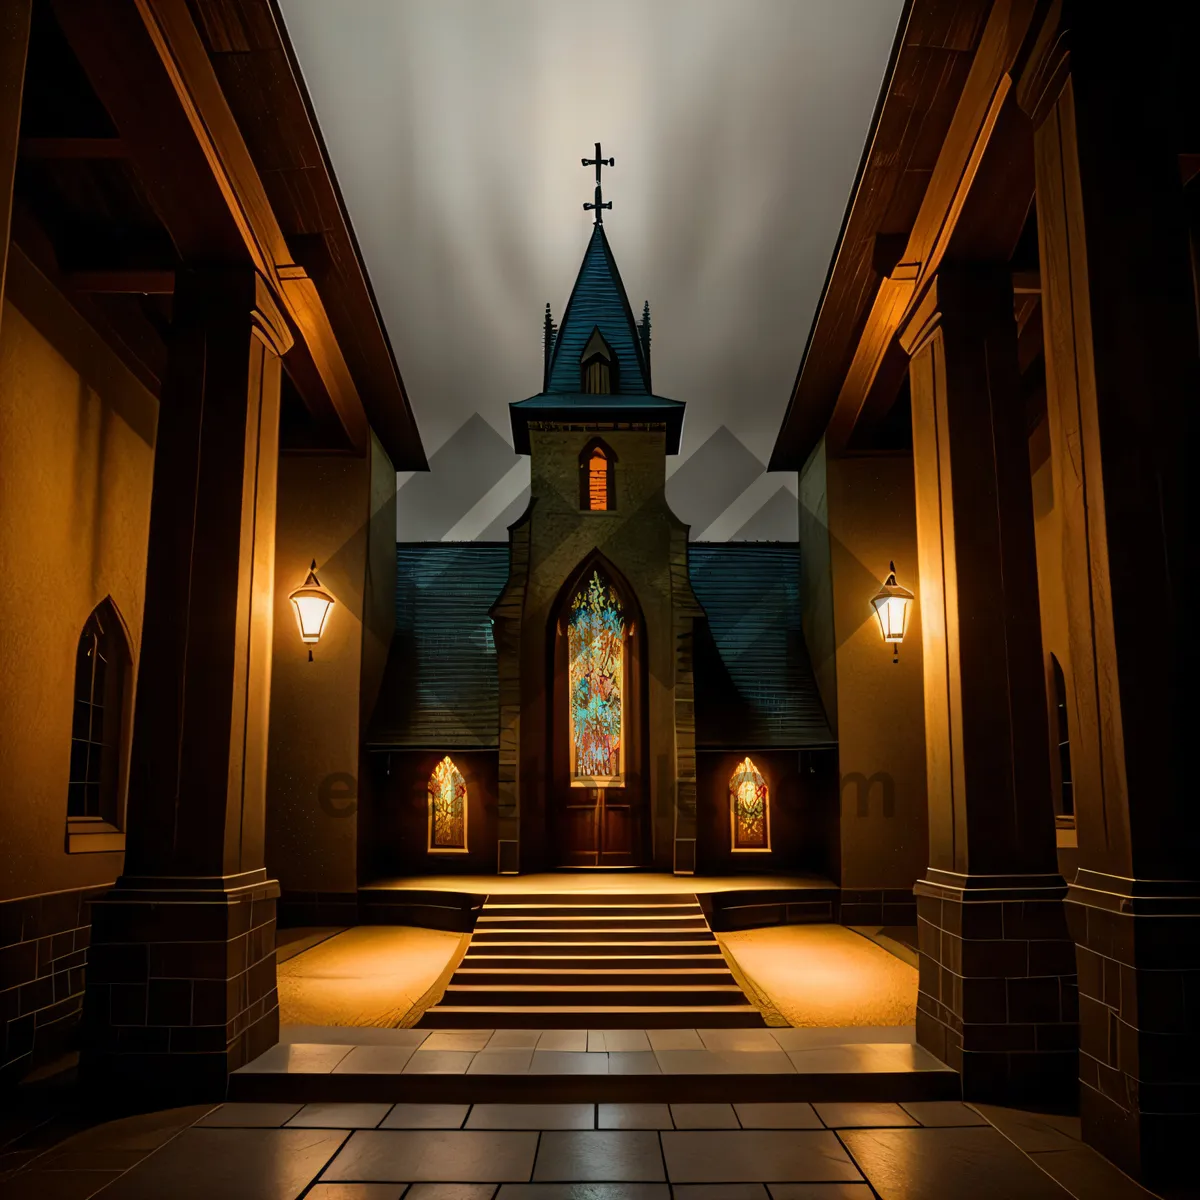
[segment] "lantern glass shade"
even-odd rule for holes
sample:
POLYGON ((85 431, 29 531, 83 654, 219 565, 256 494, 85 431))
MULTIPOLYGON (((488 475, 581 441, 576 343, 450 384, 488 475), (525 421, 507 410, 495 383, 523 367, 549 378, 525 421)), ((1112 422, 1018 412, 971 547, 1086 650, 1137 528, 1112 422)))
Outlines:
POLYGON ((329 614, 335 602, 333 597, 322 588, 316 575, 314 561, 304 584, 292 592, 289 597, 294 608, 303 643, 313 644, 320 640, 329 614))
POLYGON ((890 567, 890 572, 884 584, 871 602, 879 621, 881 632, 885 642, 897 644, 903 641, 905 634, 912 602, 914 598, 913 593, 897 584, 894 563, 890 567))

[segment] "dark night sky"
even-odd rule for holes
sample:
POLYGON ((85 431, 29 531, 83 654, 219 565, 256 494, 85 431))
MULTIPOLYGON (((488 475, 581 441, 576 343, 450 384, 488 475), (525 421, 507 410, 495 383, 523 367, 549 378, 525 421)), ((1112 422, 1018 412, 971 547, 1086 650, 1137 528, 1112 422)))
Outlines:
POLYGON ((400 478, 398 532, 401 539, 502 537, 523 506, 529 466, 512 453, 506 405, 540 390, 542 313, 547 300, 560 318, 591 229, 592 171, 579 165, 599 137, 617 165, 605 172, 606 228, 635 311, 651 301, 655 391, 689 403, 681 455, 669 463, 671 503, 697 536, 709 539, 796 537, 795 476, 764 471, 804 346, 895 35, 901 0, 650 0, 586 3, 581 0, 281 0, 284 12, 417 416, 433 474, 400 478))

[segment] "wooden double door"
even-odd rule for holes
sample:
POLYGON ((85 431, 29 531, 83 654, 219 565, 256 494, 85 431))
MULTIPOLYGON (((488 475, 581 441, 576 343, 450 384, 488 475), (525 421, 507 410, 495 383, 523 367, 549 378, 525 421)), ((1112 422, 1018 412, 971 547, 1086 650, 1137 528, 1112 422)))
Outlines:
POLYGON ((557 862, 563 867, 634 867, 642 864, 643 823, 640 797, 629 794, 635 790, 629 787, 582 787, 568 786, 555 788, 554 805, 554 836, 557 862))

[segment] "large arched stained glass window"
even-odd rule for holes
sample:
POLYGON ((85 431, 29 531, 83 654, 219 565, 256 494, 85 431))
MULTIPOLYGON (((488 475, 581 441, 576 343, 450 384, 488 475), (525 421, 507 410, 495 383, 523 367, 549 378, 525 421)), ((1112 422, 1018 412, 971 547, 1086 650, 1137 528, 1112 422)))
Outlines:
POLYGON ((734 770, 729 785, 732 833, 732 850, 737 851, 766 851, 770 849, 769 832, 769 790, 765 779, 750 758, 746 757, 734 770))
POLYGON ((428 788, 429 830, 429 851, 465 852, 467 848, 467 787, 465 778, 447 755, 438 763, 429 779, 428 788))
POLYGON ((568 626, 569 690, 572 786, 622 786, 624 782, 625 619, 618 595, 597 569, 592 571, 572 600, 568 626))

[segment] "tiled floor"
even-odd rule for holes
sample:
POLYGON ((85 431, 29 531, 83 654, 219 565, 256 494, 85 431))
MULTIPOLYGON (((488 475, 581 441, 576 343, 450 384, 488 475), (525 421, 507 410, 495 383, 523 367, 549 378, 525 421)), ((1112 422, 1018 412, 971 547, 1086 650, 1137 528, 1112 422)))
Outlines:
POLYGON ((0 1197, 20 1200, 309 1200, 705 1200, 1147 1200, 1151 1197, 1079 1142, 1073 1120, 943 1101, 900 1103, 479 1104, 475 1105, 236 1103, 129 1118, 94 1127, 35 1157, 0 1183, 0 1197))

